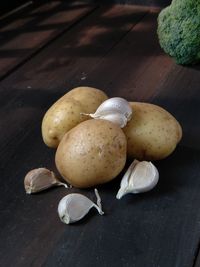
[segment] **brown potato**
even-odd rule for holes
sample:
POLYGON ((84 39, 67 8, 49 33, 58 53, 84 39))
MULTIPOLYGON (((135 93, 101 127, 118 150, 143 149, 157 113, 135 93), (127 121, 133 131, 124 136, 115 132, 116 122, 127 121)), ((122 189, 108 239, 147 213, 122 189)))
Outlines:
POLYGON ((114 178, 120 173, 124 166, 126 161, 126 147, 127 143, 126 138, 122 130, 117 125, 105 120, 95 120, 93 119, 82 122, 67 133, 65 135, 58 146, 55 159, 57 168, 64 179, 75 187, 85 188, 108 182, 114 178))
POLYGON ((165 158, 171 154, 175 150, 176 146, 181 139, 182 135, 182 130, 180 125, 176 119, 168 112, 162 108, 158 106, 152 104, 135 102, 130 102, 133 110, 133 115, 131 120, 123 130, 127 138, 127 149, 129 157, 134 158, 141 160, 159 160, 165 158))
POLYGON ((81 115, 81 113, 94 113, 98 107, 102 102, 108 98, 105 93, 100 90, 94 88, 86 87, 79 87, 72 90, 67 93, 53 104, 46 113, 43 119, 42 124, 42 136, 44 141, 47 146, 51 147, 56 148, 61 140, 65 133, 70 130, 82 121, 90 119, 90 116, 81 115))

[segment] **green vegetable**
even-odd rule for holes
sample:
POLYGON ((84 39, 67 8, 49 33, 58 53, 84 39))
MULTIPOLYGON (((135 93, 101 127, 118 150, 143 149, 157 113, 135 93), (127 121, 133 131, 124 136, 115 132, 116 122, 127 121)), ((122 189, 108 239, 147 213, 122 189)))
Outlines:
POLYGON ((175 59, 176 63, 185 65, 188 64, 194 64, 200 61, 200 0, 173 0, 170 6, 167 7, 161 11, 158 17, 158 35, 160 44, 164 51, 175 59))

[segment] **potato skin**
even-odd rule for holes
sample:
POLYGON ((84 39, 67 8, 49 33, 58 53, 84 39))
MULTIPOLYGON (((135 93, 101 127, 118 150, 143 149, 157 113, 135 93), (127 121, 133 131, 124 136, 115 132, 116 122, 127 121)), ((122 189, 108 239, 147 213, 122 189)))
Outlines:
POLYGON ((90 119, 91 118, 80 113, 94 113, 98 107, 102 102, 108 98, 104 92, 98 89, 87 87, 79 87, 73 89, 67 93, 55 102, 49 109, 44 116, 42 123, 42 135, 44 143, 49 147, 56 148, 64 135, 64 134, 70 130, 82 121, 90 119))
POLYGON ((176 146, 182 137, 182 130, 180 125, 176 119, 168 112, 162 108, 156 105, 146 103, 134 102, 130 102, 133 110, 133 115, 131 120, 123 130, 127 138, 127 150, 129 158, 135 158, 141 160, 158 160, 163 159, 170 155, 174 150, 176 146))
POLYGON ((101 103, 108 99, 107 95, 102 91, 98 89, 90 87, 77 87, 68 92, 64 97, 69 97, 75 99, 75 100, 81 102, 84 107, 85 113, 94 113, 101 103))
POLYGON ((83 112, 83 108, 81 104, 77 101, 73 100, 75 99, 65 98, 67 99, 62 99, 62 101, 57 102, 48 110, 43 119, 42 124, 42 133, 43 139, 45 143, 47 146, 56 148, 66 132, 70 130, 78 124, 86 119, 84 115, 83 117, 80 113, 83 112))
POLYGON ((65 135, 57 148, 55 160, 57 168, 60 173, 65 180, 75 187, 81 188, 85 188, 100 184, 105 183, 115 178, 122 170, 126 161, 126 151, 127 143, 126 138, 122 130, 117 125, 105 120, 95 120, 93 119, 82 122, 67 133, 65 135))

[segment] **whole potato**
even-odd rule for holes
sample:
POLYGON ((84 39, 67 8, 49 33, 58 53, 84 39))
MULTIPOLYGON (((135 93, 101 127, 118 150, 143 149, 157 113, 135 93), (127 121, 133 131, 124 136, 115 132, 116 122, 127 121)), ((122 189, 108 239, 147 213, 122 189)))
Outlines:
POLYGON ((94 113, 98 107, 102 102, 108 98, 104 92, 98 89, 87 87, 79 87, 74 89, 73 89, 67 93, 53 104, 46 113, 43 119, 42 124, 42 136, 44 141, 47 146, 51 147, 56 148, 64 135, 68 131, 74 127, 82 121, 90 119, 88 116, 81 115, 81 113, 94 113))
POLYGON ((106 120, 93 120, 88 120, 81 123, 65 134, 58 147, 56 153, 55 161, 58 170, 64 179, 72 185, 79 188, 85 188, 108 182, 114 178, 120 173, 124 166, 126 161, 126 150, 127 142, 124 134, 120 127, 106 120))
POLYGON ((140 160, 159 160, 164 158, 170 155, 174 150, 176 146, 181 139, 182 135, 182 130, 180 125, 176 119, 168 112, 162 108, 158 106, 152 104, 135 102, 130 102, 133 110, 133 115, 131 120, 123 130, 127 138, 127 148, 128 156, 132 158, 136 158, 140 160))

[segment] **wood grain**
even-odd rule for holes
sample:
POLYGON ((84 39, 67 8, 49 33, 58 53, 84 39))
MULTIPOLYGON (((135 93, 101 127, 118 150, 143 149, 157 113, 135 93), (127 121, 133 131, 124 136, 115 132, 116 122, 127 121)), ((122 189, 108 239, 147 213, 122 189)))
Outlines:
MULTIPOLYGON (((160 49, 156 35, 156 13, 145 9, 127 6, 101 7, 74 27, 10 75, 0 83, 1 102, 0 163, 1 176, 0 201, 1 218, 0 223, 0 266, 60 266, 91 267, 95 266, 138 267, 193 267, 197 254, 200 237, 200 208, 199 179, 200 145, 199 140, 200 130, 198 120, 200 95, 199 91, 200 77, 200 67, 179 67, 160 49), (171 157, 155 163, 160 173, 159 185, 149 193, 138 195, 128 195, 120 201, 114 198, 119 187, 121 175, 112 182, 98 188, 102 199, 105 216, 99 216, 94 210, 82 221, 69 227, 60 222, 56 213, 58 201, 68 192, 62 187, 32 196, 26 196, 23 187, 23 176, 29 169, 45 166, 56 171, 54 163, 54 150, 48 149, 41 140, 40 125, 43 114, 49 106, 53 102, 70 88, 82 84, 102 88, 111 96, 122 96, 131 100, 148 101, 161 105, 173 113, 183 126, 183 140, 171 157)), ((95 201, 93 189, 83 190, 73 189, 74 192, 81 192, 95 201)))
POLYGON ((89 6, 86 4, 68 4, 67 2, 57 1, 52 2, 37 6, 28 12, 25 11, 20 13, 18 17, 0 29, 0 34, 1 38, 0 45, 0 78, 4 77, 11 71, 18 66, 22 64, 27 60, 35 53, 42 49, 42 48, 61 34, 82 18, 94 10, 95 6, 89 6))
POLYGON ((93 69, 85 83, 91 85, 95 83, 99 76, 104 78, 98 81, 98 86, 101 88, 108 88, 112 86, 114 89, 115 95, 119 95, 131 101, 147 101, 153 98, 154 94, 159 91, 162 84, 165 81, 166 77, 174 67, 174 63, 173 60, 165 56, 159 45, 156 32, 157 26, 157 13, 153 10, 144 17, 142 21, 133 28, 117 46, 113 48, 107 56, 93 69))

